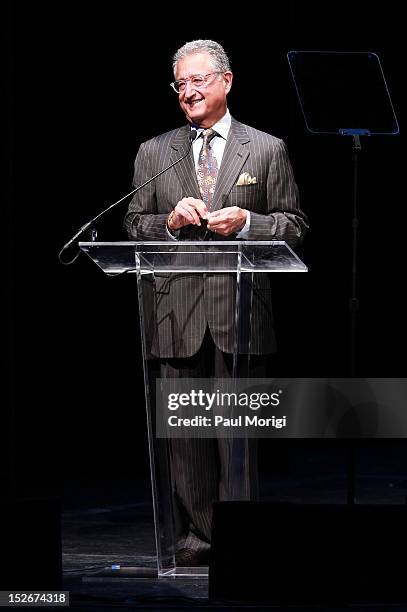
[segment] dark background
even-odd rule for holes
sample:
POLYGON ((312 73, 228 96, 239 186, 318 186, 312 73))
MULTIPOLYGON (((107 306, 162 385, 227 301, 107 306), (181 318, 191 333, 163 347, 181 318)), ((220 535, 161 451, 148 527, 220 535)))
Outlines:
MULTIPOLYGON (((373 51, 379 54, 401 128, 401 136, 364 138, 360 163, 359 198, 360 227, 358 292, 360 299, 357 372, 358 376, 404 377, 405 357, 400 357, 406 344, 404 240, 406 221, 404 189, 405 171, 402 156, 403 129, 401 91, 404 62, 402 55, 400 15, 396 3, 388 2, 380 10, 369 3, 295 3, 229 6, 222 15, 218 6, 174 4, 169 9, 119 1, 115 3, 14 3, 3 23, 9 24, 6 74, 10 89, 9 107, 12 124, 7 209, 9 226, 2 239, 12 243, 12 260, 4 278, 12 283, 7 307, 13 318, 6 335, 11 357, 10 400, 1 420, 6 437, 5 490, 24 495, 60 492, 63 482, 90 482, 133 477, 146 480, 148 466, 136 289, 133 277, 107 278, 83 254, 73 267, 61 266, 57 252, 84 222, 131 189, 133 161, 141 142, 184 123, 175 93, 170 89, 172 55, 185 41, 203 37, 218 40, 230 55, 235 78, 229 101, 230 112, 239 120, 286 140, 303 202, 312 226, 301 255, 309 267, 308 274, 275 275, 275 310, 279 349, 278 374, 285 376, 347 376, 349 372, 349 300, 351 271, 352 165, 351 139, 311 135, 305 130, 285 54, 291 49, 373 51)), ((125 204, 99 224, 99 239, 125 240, 121 227, 125 204)))

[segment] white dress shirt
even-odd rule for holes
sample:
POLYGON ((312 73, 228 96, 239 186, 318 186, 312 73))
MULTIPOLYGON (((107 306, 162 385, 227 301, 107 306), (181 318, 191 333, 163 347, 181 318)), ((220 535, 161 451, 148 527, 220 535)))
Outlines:
MULTIPOLYGON (((218 134, 212 138, 210 143, 211 149, 216 159, 219 170, 220 168, 226 144, 227 139, 231 125, 231 116, 229 110, 227 109, 226 114, 216 123, 211 127, 218 134)), ((197 172, 199 156, 202 146, 202 140, 200 137, 205 128, 196 127, 194 128, 198 132, 198 136, 193 144, 193 152, 196 172, 197 172)), ((242 229, 236 236, 238 239, 242 239, 248 232, 250 228, 250 211, 245 211, 247 212, 245 225, 242 229)))
MULTIPOLYGON (((217 161, 218 169, 220 169, 228 135, 231 125, 231 116, 229 110, 227 109, 226 114, 216 123, 211 127, 217 133, 216 136, 212 138, 210 143, 211 149, 217 161)), ((199 156, 202 146, 202 139, 200 137, 205 128, 191 126, 191 129, 195 129, 197 131, 198 135, 192 146, 196 173, 197 172, 199 156)), ((250 229, 250 211, 245 211, 247 212, 245 225, 236 236, 239 239, 243 239, 250 229)), ((167 231, 170 237, 175 239, 178 235, 180 230, 170 233, 167 227, 167 231)))

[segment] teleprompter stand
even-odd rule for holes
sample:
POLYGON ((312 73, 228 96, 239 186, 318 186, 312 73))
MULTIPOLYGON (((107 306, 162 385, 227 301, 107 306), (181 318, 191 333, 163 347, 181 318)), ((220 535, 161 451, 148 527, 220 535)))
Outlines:
MULTIPOLYGON (((349 376, 355 377, 357 369, 357 325, 360 307, 357 290, 358 232, 359 223, 358 206, 358 163, 361 150, 361 137, 378 135, 382 136, 398 134, 399 129, 389 91, 379 58, 374 52, 290 51, 287 56, 307 130, 314 135, 328 134, 352 137, 353 177, 353 207, 351 224, 352 232, 351 293, 349 301, 349 376)), ((352 505, 355 501, 355 448, 351 442, 349 448, 347 502, 352 505)))

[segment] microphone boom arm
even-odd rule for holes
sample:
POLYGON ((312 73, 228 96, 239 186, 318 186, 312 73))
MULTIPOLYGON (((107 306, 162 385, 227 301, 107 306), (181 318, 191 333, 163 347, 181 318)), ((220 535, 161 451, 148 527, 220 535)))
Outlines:
POLYGON ((65 265, 70 265, 76 260, 80 253, 80 249, 72 260, 65 262, 61 257, 62 253, 82 234, 96 223, 105 214, 124 200, 142 189, 157 178, 180 162, 188 156, 193 144, 197 137, 197 130, 191 129, 189 137, 189 146, 187 152, 181 157, 146 181, 110 205, 99 213, 93 218, 82 226, 76 234, 63 246, 58 255, 60 262, 65 265))

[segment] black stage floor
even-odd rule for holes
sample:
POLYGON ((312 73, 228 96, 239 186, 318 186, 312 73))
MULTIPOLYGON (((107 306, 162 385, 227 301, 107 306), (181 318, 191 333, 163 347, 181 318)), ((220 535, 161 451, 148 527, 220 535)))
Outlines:
MULTIPOLYGON (((204 579, 158 579, 154 576, 155 564, 155 552, 151 496, 147 474, 143 484, 128 479, 115 481, 99 479, 66 485, 63 518, 63 555, 64 589, 70 591, 71 606, 80 609, 126 610, 161 609, 257 609, 268 608, 278 610, 292 608, 266 605, 219 602, 208 600, 208 582, 204 579), (135 568, 145 568, 146 576, 137 578, 135 568), (115 565, 120 565, 120 571, 110 569, 115 565)), ((274 461, 274 471, 263 474, 260 499, 298 504, 326 503, 346 504, 347 480, 347 450, 345 446, 330 448, 326 445, 303 445, 290 452, 280 453, 279 461, 274 461)), ((407 491, 407 468, 406 445, 402 441, 384 445, 368 445, 357 449, 356 504, 405 504, 407 491)), ((374 610, 401 612, 407 611, 407 600, 399 605, 382 604, 350 605, 345 607, 307 606, 293 606, 292 610, 313 610, 338 612, 344 610, 374 610)), ((333 594, 333 601, 337 601, 340 587, 337 594, 333 594)), ((397 542, 393 553, 397 555, 397 542)), ((272 579, 269 587, 272 593, 272 579)))

